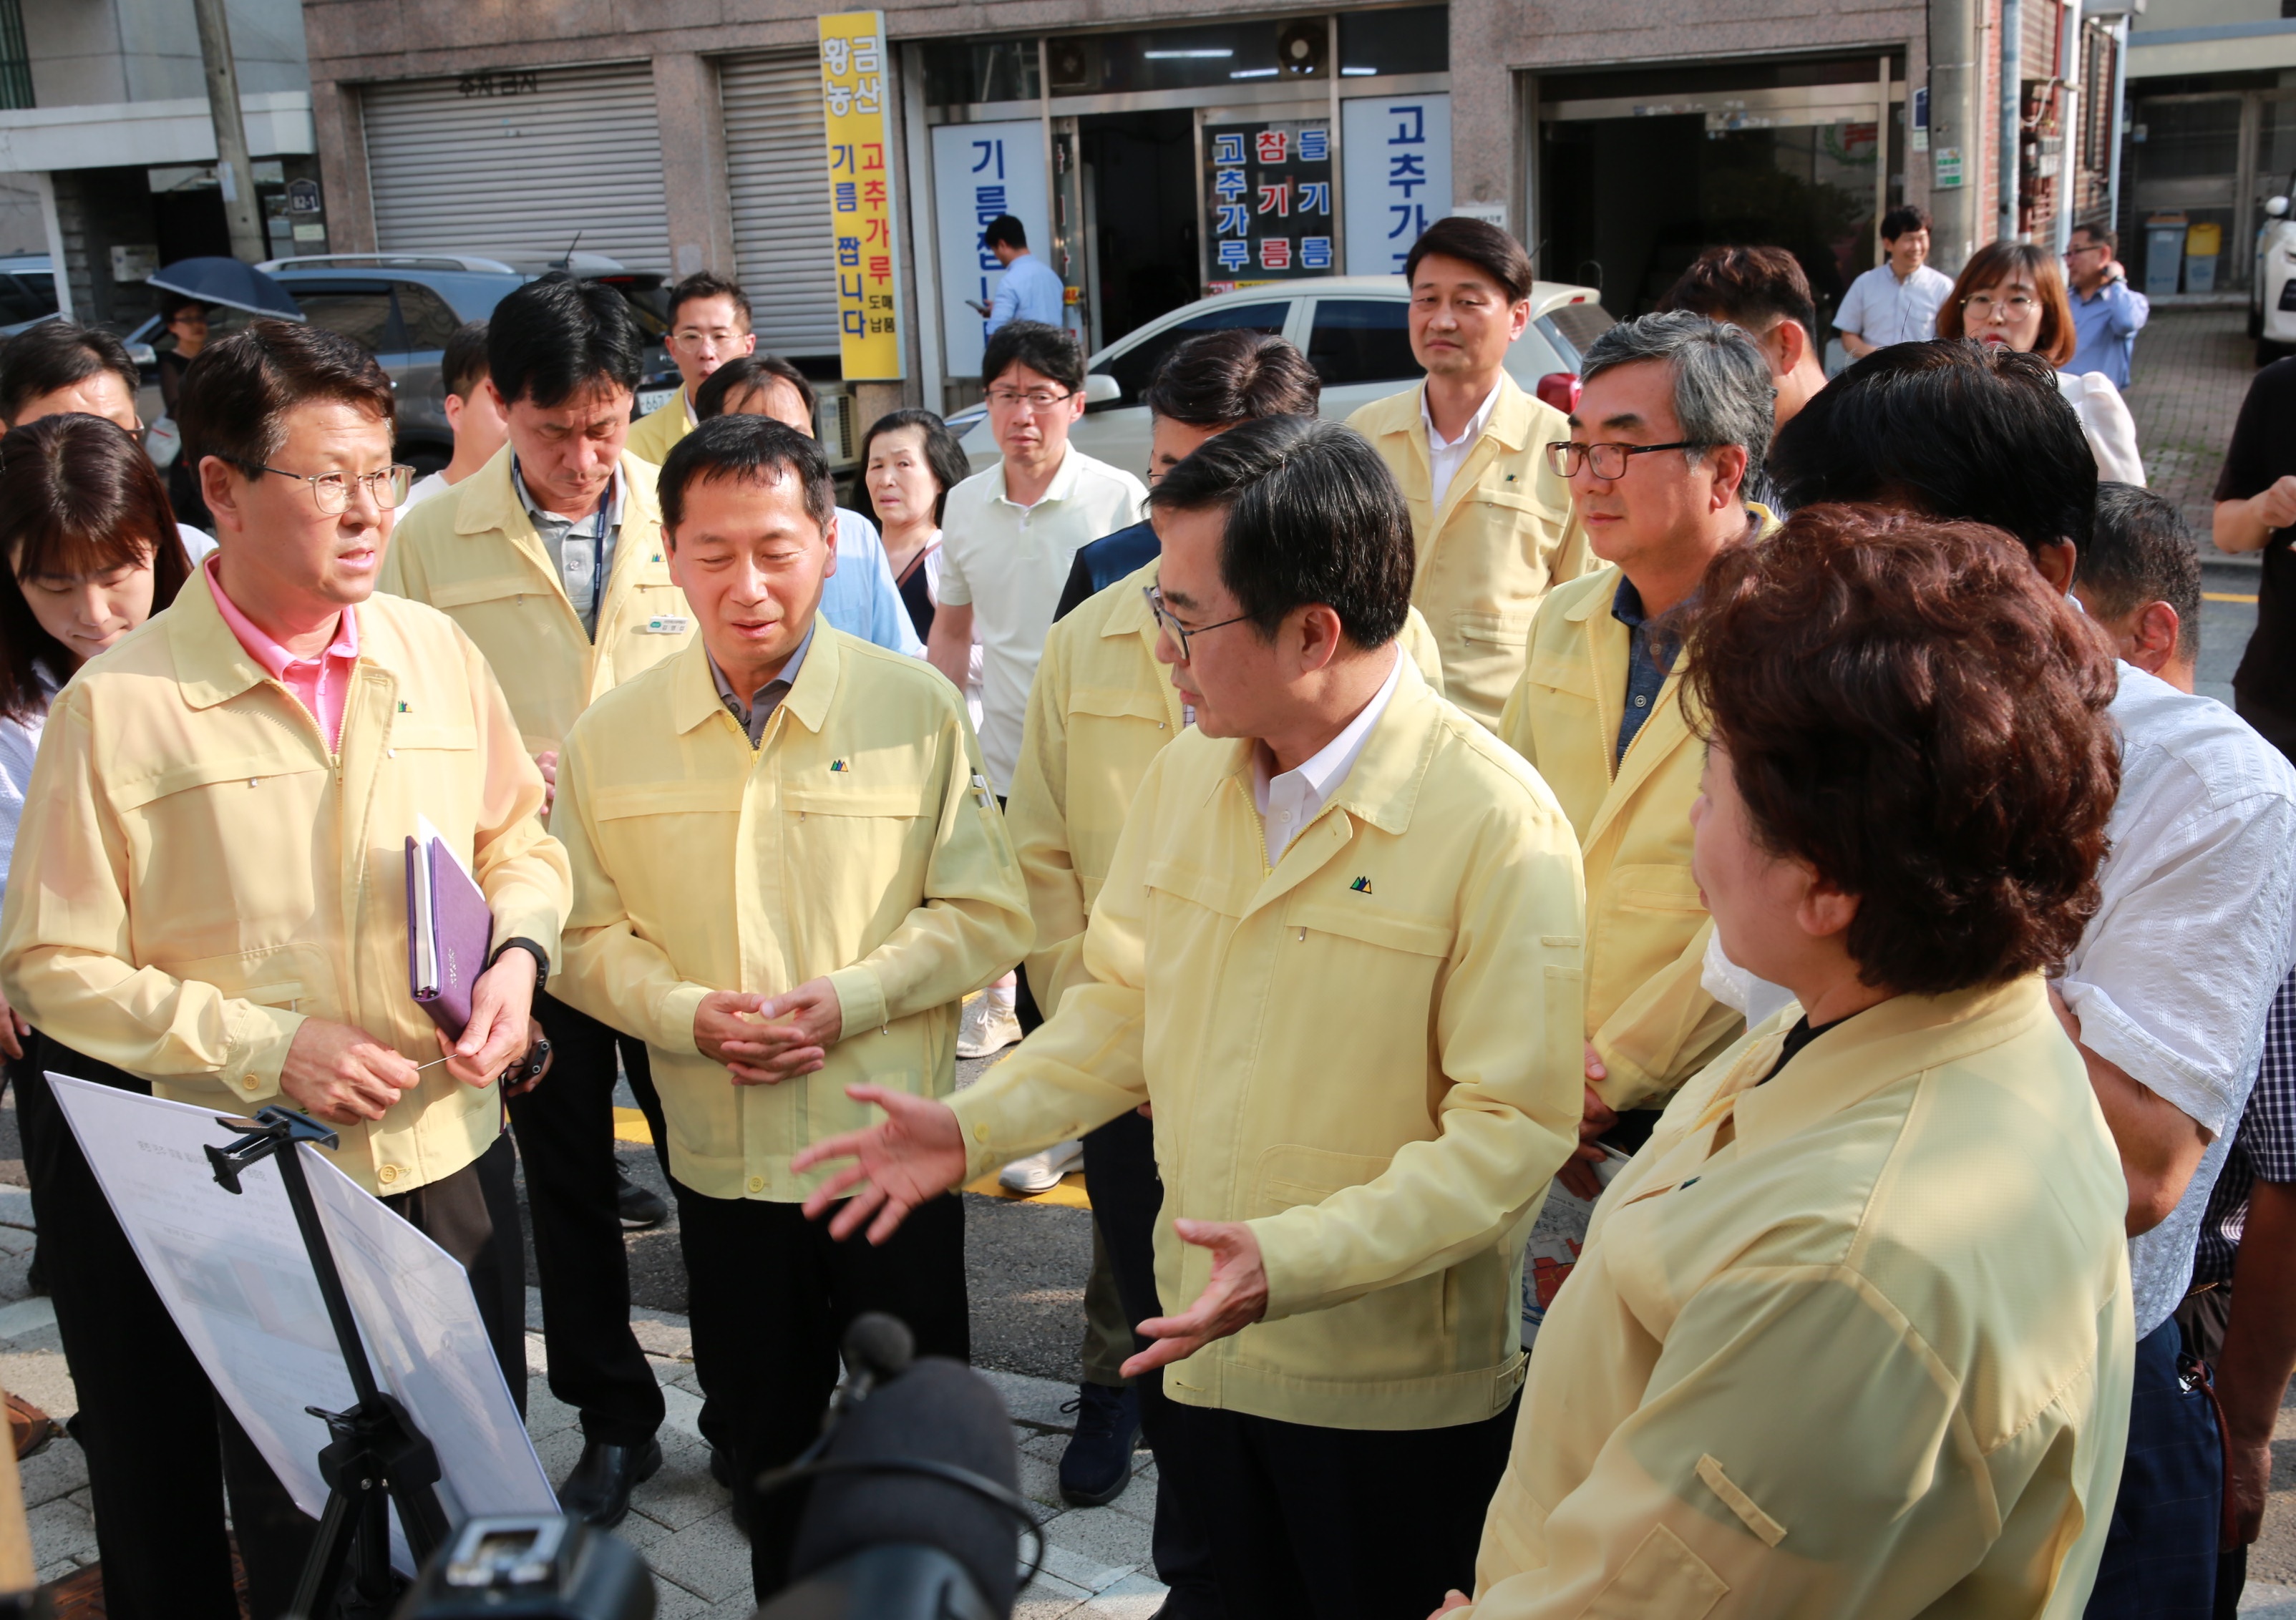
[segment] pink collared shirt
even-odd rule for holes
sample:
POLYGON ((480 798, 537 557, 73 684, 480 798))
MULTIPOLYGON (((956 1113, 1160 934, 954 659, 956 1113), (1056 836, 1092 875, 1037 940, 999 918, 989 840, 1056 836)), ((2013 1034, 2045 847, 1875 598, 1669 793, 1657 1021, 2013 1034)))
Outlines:
POLYGON ((319 723, 332 750, 338 748, 348 690, 360 649, 356 609, 347 606, 340 613, 335 639, 320 657, 299 659, 255 625, 226 595, 215 569, 217 559, 211 555, 201 567, 218 611, 244 650, 273 677, 287 687, 319 723))

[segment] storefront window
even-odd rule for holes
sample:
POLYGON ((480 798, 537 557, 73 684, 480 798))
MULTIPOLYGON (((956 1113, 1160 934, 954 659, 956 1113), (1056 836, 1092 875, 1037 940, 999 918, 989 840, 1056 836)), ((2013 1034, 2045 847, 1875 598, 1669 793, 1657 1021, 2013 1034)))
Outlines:
POLYGON ((1037 100, 1042 95, 1038 41, 1033 38, 928 43, 923 53, 927 104, 949 108, 971 103, 1037 100))
POLYGON ((1329 25, 1321 15, 1296 19, 1257 20, 1192 29, 1056 37, 1048 42, 1050 91, 1055 97, 1319 79, 1329 74, 1329 25))
POLYGON ((1368 12, 1341 13, 1340 20, 1341 71, 1343 78, 1447 72, 1448 6, 1435 5, 1368 12))

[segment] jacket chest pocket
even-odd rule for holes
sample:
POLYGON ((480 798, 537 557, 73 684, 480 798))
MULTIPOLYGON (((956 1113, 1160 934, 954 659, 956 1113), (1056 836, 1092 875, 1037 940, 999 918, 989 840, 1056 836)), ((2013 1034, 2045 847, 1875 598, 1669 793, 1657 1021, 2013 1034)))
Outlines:
POLYGON ((733 883, 744 782, 735 780, 679 780, 622 784, 599 789, 590 803, 602 863, 614 880, 623 904, 648 937, 663 940, 669 922, 690 911, 687 900, 699 884, 719 889, 733 883))
POLYGON ((1349 890, 1343 899, 1298 901, 1283 912, 1276 945, 1276 976, 1271 989, 1270 1019, 1280 1026, 1275 1050, 1324 1051, 1332 1076, 1397 1076, 1393 1087, 1350 1085, 1350 1103, 1364 1103, 1364 1126, 1378 1133, 1424 1130, 1426 1100, 1423 1082, 1433 1039, 1432 1010, 1453 945, 1454 931, 1449 920, 1381 909, 1371 890, 1349 890))
POLYGON ((1707 915, 1685 849, 1683 864, 1638 864, 1613 868, 1590 910, 1594 926, 1587 955, 1587 1000, 1590 1024, 1606 1019, 1616 1008, 1681 953, 1702 926, 1707 915))
POLYGON ((781 799, 786 838, 784 875, 792 918, 807 925, 801 945, 833 954, 850 953, 836 968, 882 942, 922 900, 933 820, 925 814, 922 786, 833 788, 785 786, 781 799))
POLYGON ((549 586, 537 576, 522 572, 442 582, 432 586, 429 593, 430 604, 453 616, 460 609, 486 606, 516 610, 523 599, 549 594, 549 586))
POLYGON ((328 791, 332 773, 310 754, 261 751, 184 763, 113 790, 113 803, 127 831, 137 907, 133 925, 139 958, 234 956, 250 948, 250 920, 315 917, 338 878, 328 791))

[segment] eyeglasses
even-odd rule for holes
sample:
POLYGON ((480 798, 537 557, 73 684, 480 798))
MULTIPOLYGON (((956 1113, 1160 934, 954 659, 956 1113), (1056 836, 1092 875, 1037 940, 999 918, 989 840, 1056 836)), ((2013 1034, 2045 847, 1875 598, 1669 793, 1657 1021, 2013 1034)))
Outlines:
POLYGON ((1577 442, 1555 441, 1546 446, 1549 463, 1557 475, 1567 479, 1576 475, 1582 466, 1589 467, 1596 479, 1610 481, 1624 478, 1628 469, 1630 457, 1666 450, 1700 450, 1711 447, 1702 441, 1682 441, 1650 446, 1636 446, 1614 443, 1585 444, 1577 442))
POLYGON ((2102 253, 2110 251, 2107 245, 2101 242, 2086 244, 2073 244, 2065 250, 2064 257, 2069 258, 2079 255, 2094 252, 2102 253))
POLYGON ((1989 318, 1997 308, 2011 319, 2021 319, 2038 307, 2038 299, 2021 294, 2015 294, 2004 300, 1997 300, 1988 294, 1972 294, 1963 300, 1964 307, 1972 315, 1980 320, 1989 318))
POLYGON ((1073 397, 1072 391, 1055 392, 1042 389, 1022 391, 996 387, 987 391, 986 399, 993 408, 1010 410, 1024 405, 1032 412, 1044 413, 1073 397))
POLYGON ((378 471, 362 474, 329 473, 318 475, 300 475, 259 463, 242 462, 242 470, 253 474, 268 473, 308 484, 322 515, 338 515, 348 509, 350 484, 362 485, 379 510, 394 510, 405 502, 414 479, 415 469, 399 463, 378 471))
POLYGON ((1161 596, 1160 585, 1152 584, 1142 586, 1144 595, 1160 628, 1172 638, 1178 648, 1182 663, 1190 662, 1189 637, 1242 622, 1251 616, 1242 615, 1190 631, 1168 610, 1161 596))

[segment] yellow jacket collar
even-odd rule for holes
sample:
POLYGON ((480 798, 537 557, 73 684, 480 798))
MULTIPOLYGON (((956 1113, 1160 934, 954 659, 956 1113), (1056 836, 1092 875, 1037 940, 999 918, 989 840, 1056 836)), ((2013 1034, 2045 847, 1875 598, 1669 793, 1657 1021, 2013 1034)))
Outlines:
MULTIPOLYGON (((812 732, 819 732, 825 722, 836 688, 843 652, 841 634, 816 612, 812 639, 799 673, 781 707, 812 732)), ((698 633, 672 659, 672 720, 679 733, 688 733, 717 715, 729 716, 713 680, 702 636, 698 633)))
POLYGON ((1103 638, 1122 639, 1154 631, 1154 621, 1141 588, 1156 582, 1158 563, 1152 560, 1119 581, 1099 632, 1103 638))
POLYGON ((267 672, 245 649, 221 616, 201 569, 195 568, 164 617, 179 683, 187 702, 198 709, 226 702, 269 679, 267 672))
POLYGON ((2040 1020, 2052 1020, 2045 979, 2038 972, 1998 986, 1967 989, 1938 996, 1900 995, 1865 1010, 1816 1037, 1776 1077, 1758 1084, 1775 1064, 1786 1034, 1802 1012, 1792 1005, 1775 1017, 1743 1051, 1717 1095, 1717 1101, 1734 1092, 1737 1137, 1749 1153, 1786 1139, 1911 1076, 1956 1062, 2022 1035, 2040 1020))
MULTIPOLYGON (((1614 564, 1605 564, 1587 577, 1591 580, 1598 577, 1609 582, 1603 585, 1586 585, 1582 593, 1566 610, 1563 616, 1568 622, 1584 622, 1608 616, 1616 593, 1619 568, 1614 564)), ((1755 539, 1762 538, 1775 531, 1782 525, 1769 508, 1759 503, 1749 502, 1745 503, 1755 539)))
MULTIPOLYGON (((468 488, 456 503, 455 528, 457 535, 474 536, 496 532, 540 540, 531 517, 519 497, 512 476, 512 448, 507 444, 468 480, 468 488)), ((626 451, 619 458, 623 499, 621 529, 626 535, 650 522, 658 527, 660 514, 658 495, 651 479, 633 475, 633 469, 642 464, 626 451)))
MULTIPOLYGON (((1427 722, 1440 704, 1413 660, 1397 645, 1401 671, 1396 690, 1349 774, 1328 803, 1327 810, 1344 810, 1390 834, 1398 835, 1407 829, 1435 747, 1439 729, 1427 722)), ((1215 780, 1215 788, 1234 776, 1248 801, 1253 797, 1252 760, 1257 739, 1239 739, 1234 743, 1228 771, 1215 780)))

